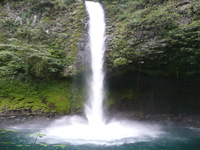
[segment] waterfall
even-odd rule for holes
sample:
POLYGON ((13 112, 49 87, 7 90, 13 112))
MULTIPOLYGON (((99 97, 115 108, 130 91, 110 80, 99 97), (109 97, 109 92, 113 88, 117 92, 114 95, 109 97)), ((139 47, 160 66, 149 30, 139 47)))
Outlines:
POLYGON ((104 77, 103 66, 104 62, 105 42, 105 26, 104 11, 102 7, 99 3, 89 1, 85 1, 87 11, 89 15, 89 32, 88 30, 89 38, 89 46, 91 54, 91 68, 92 72, 90 81, 89 86, 90 87, 89 92, 89 98, 88 103, 85 108, 86 116, 90 125, 98 125, 103 123, 103 110, 102 105, 104 97, 104 89, 103 85, 104 77))
POLYGON ((91 69, 92 71, 89 84, 89 88, 88 92, 89 98, 87 103, 85 106, 85 114, 87 119, 81 116, 66 116, 60 119, 55 120, 55 121, 39 133, 43 133, 48 136, 44 137, 39 141, 52 144, 65 142, 77 145, 87 144, 108 145, 118 145, 126 143, 131 143, 148 140, 152 138, 158 137, 162 132, 160 132, 160 127, 156 125, 149 125, 141 123, 135 121, 131 121, 124 119, 115 119, 113 118, 108 121, 110 123, 105 123, 104 120, 103 108, 104 90, 103 81, 104 83, 104 74, 103 69, 105 46, 105 25, 104 12, 101 5, 96 2, 87 1, 85 2, 89 17, 89 41, 88 45, 91 51, 91 69))

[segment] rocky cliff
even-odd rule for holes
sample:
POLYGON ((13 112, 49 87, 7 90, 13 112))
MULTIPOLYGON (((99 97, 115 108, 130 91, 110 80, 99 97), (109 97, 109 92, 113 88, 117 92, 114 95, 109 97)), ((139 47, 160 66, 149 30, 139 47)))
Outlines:
POLYGON ((104 0, 105 8, 109 19, 108 26, 108 32, 109 36, 108 40, 107 63, 110 69, 117 68, 121 68, 138 69, 139 64, 143 65, 142 71, 151 74, 173 75, 177 77, 181 75, 185 76, 190 75, 199 74, 200 41, 200 2, 196 0, 185 0, 181 1, 177 0, 132 0, 134 1, 126 0, 117 1, 113 0, 104 0))
MULTIPOLYGON (((105 66, 107 71, 107 92, 105 105, 113 110, 139 112, 149 114, 199 114, 199 96, 198 91, 200 59, 200 2, 197 0, 126 0, 101 0, 106 12, 107 26, 107 49, 105 58, 106 60, 105 66)), ((83 77, 80 73, 87 69, 84 64, 88 59, 88 53, 84 50, 87 39, 86 31, 87 27, 87 14, 84 7, 84 1, 78 0, 19 0, 7 1, 5 0, 0 2, 0 101, 0 112, 9 112, 40 113, 56 113, 65 114, 81 112, 83 101, 87 95, 85 93, 83 77)))
POLYGON ((69 113, 73 106, 80 107, 81 103, 75 104, 82 99, 80 97, 80 89, 72 83, 71 76, 78 73, 81 68, 77 69, 77 63, 79 54, 84 48, 83 29, 84 31, 86 13, 83 1, 69 0, 20 0, 6 1, 0 1, 0 104, 1 102, 0 111, 2 112, 24 110, 25 113, 55 112, 60 113, 69 113))

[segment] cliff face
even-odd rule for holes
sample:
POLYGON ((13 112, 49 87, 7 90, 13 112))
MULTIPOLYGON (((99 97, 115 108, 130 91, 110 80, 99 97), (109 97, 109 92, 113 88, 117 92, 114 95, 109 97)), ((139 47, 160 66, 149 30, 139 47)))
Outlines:
POLYGON ((152 70, 160 71, 164 75, 172 74, 178 76, 182 74, 183 75, 199 74, 200 60, 200 2, 196 0, 185 0, 181 1, 177 0, 172 1, 170 0, 132 0, 134 1, 126 0, 120 1, 108 0, 104 0, 105 6, 109 20, 108 25, 108 30, 109 38, 107 56, 107 63, 110 69, 125 67, 134 70, 132 69, 138 68, 138 64, 143 64, 143 71, 150 73, 154 72, 152 70))
POLYGON ((80 108, 81 106, 80 86, 74 86, 70 78, 67 80, 62 78, 72 76, 79 71, 76 67, 79 50, 83 49, 82 40, 84 24, 84 19, 86 15, 83 1, 69 0, 20 0, 6 1, 0 1, 0 105, 0 112, 23 110, 26 113, 54 112, 61 113, 69 113, 73 107, 80 108))
POLYGON ((164 114, 175 115, 183 114, 188 115, 199 115, 199 101, 200 95, 198 94, 199 89, 200 47, 200 1, 196 0, 137 0, 122 0, 118 1, 114 0, 104 0, 105 9, 107 14, 108 36, 106 61, 108 72, 108 88, 107 86, 108 93, 106 98, 108 103, 114 111, 120 111, 128 113, 133 112, 142 116, 146 114, 160 115, 164 114))
MULTIPOLYGON (((108 92, 106 96, 107 105, 114 109, 123 111, 125 110, 152 113, 194 113, 199 114, 199 109, 198 79, 190 79, 188 78, 198 76, 200 64, 200 2, 197 0, 186 0, 182 1, 176 0, 102 0, 106 11, 107 21, 107 34, 108 32, 106 59, 106 65, 108 72, 108 92), (164 91, 166 87, 171 90, 164 91)), ((62 113, 67 114, 71 112, 80 112, 85 95, 84 84, 82 80, 82 76, 77 75, 82 69, 81 61, 87 62, 88 53, 83 51, 87 38, 84 30, 87 26, 86 21, 86 14, 83 1, 79 0, 19 0, 7 1, 5 0, 0 2, 0 112, 19 111, 24 111, 24 113, 62 113)))
POLYGON ((27 0, 7 1, 0 3, 0 30, 1 34, 0 39, 0 71, 1 75, 16 75, 23 74, 41 78, 49 76, 68 76, 76 72, 75 67, 78 50, 78 43, 81 39, 83 27, 83 21, 85 14, 84 5, 82 1, 68 0, 64 1, 56 0, 35 0, 31 1, 27 0))

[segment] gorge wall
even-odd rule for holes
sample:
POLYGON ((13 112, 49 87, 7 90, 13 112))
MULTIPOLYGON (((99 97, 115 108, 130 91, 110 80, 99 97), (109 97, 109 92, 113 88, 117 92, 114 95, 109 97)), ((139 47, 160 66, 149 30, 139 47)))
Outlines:
MULTIPOLYGON (((107 72, 106 84, 107 88, 107 92, 105 105, 113 112, 117 110, 123 112, 135 112, 143 114, 170 114, 177 115, 181 114, 192 115, 199 115, 200 101, 199 89, 200 45, 200 2, 196 0, 173 1, 169 0, 101 0, 106 11, 107 21, 107 46, 105 67, 107 72)), ((83 74, 87 73, 87 68, 88 52, 84 49, 87 38, 85 30, 87 30, 87 16, 84 5, 84 1, 78 0, 22 0, 8 1, 4 0, 0 5, 0 97, 0 110, 2 113, 21 112, 33 114, 42 113, 57 113, 61 114, 78 113, 82 112, 82 105, 87 96, 85 95, 84 78, 83 74)))
POLYGON ((60 113, 70 113, 71 105, 80 107, 80 95, 82 95, 78 86, 74 86, 72 76, 81 71, 81 65, 77 66, 78 51, 83 51, 84 47, 83 29, 84 29, 86 13, 83 1, 69 0, 20 0, 6 1, 0 1, 0 83, 0 100, 1 104, 0 108, 1 112, 24 110, 25 113, 55 112, 60 113))

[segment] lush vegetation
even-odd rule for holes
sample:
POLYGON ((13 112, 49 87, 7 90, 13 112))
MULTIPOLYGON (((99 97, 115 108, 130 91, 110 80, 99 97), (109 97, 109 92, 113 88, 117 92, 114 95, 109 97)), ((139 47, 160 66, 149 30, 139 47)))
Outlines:
POLYGON ((81 107, 81 100, 80 95, 82 95, 79 87, 72 88, 73 85, 70 79, 65 79, 79 72, 76 68, 78 49, 79 48, 78 43, 81 40, 83 27, 83 20, 85 16, 85 10, 83 1, 69 0, 5 0, 0 2, 0 112, 23 111, 26 113, 39 113, 43 112, 50 113, 69 113, 71 109, 72 111, 81 107), (76 90, 76 94, 72 93, 76 90))
MULTIPOLYGON (((76 65, 78 56, 79 44, 83 35, 84 19, 86 15, 83 0, 4 0, 0 2, 0 112, 10 112, 39 113, 57 113, 64 114, 72 112, 79 112, 82 105, 82 101, 84 96, 82 84, 73 85, 71 77, 77 75, 80 70, 76 65)), ((107 100, 109 106, 114 104, 117 96, 121 99, 139 99, 137 96, 138 92, 141 72, 145 72, 151 75, 161 75, 178 77, 199 74, 200 62, 200 1, 196 0, 186 0, 182 1, 178 0, 103 0, 104 5, 106 12, 107 20, 108 42, 107 46, 106 63, 108 70, 115 70, 114 75, 121 75, 125 72, 138 70, 136 77, 138 81, 134 82, 135 87, 120 89, 117 95, 114 89, 108 91, 107 100)))
POLYGON ((126 66, 131 69, 138 68, 138 64, 140 64, 144 67, 142 71, 146 71, 148 73, 157 72, 161 71, 163 75, 175 74, 177 77, 181 74, 187 75, 198 74, 200 65, 199 59, 200 55, 200 2, 195 0, 180 1, 178 0, 160 0, 162 1, 154 0, 106 0, 104 1, 108 15, 109 21, 108 26, 109 38, 107 56, 107 63, 110 68, 117 68, 126 66))
POLYGON ((0 75, 10 76, 19 75, 32 76, 42 78, 52 76, 68 76, 74 73, 77 55, 78 46, 78 42, 80 39, 83 28, 84 6, 82 2, 77 2, 73 0, 67 0, 63 1, 59 0, 25 0, 21 1, 4 1, 0 7, 0 34, 1 32, 0 41, 0 75))
POLYGON ((0 80, 0 101, 1 103, 0 108, 0 112, 14 113, 35 114, 46 113, 47 115, 56 113, 61 114, 76 113, 81 111, 83 96, 83 88, 79 85, 74 86, 70 79, 66 80, 35 80, 31 82, 30 81, 26 82, 26 81, 22 82, 21 80, 10 80, 10 78, 4 78, 0 80))

